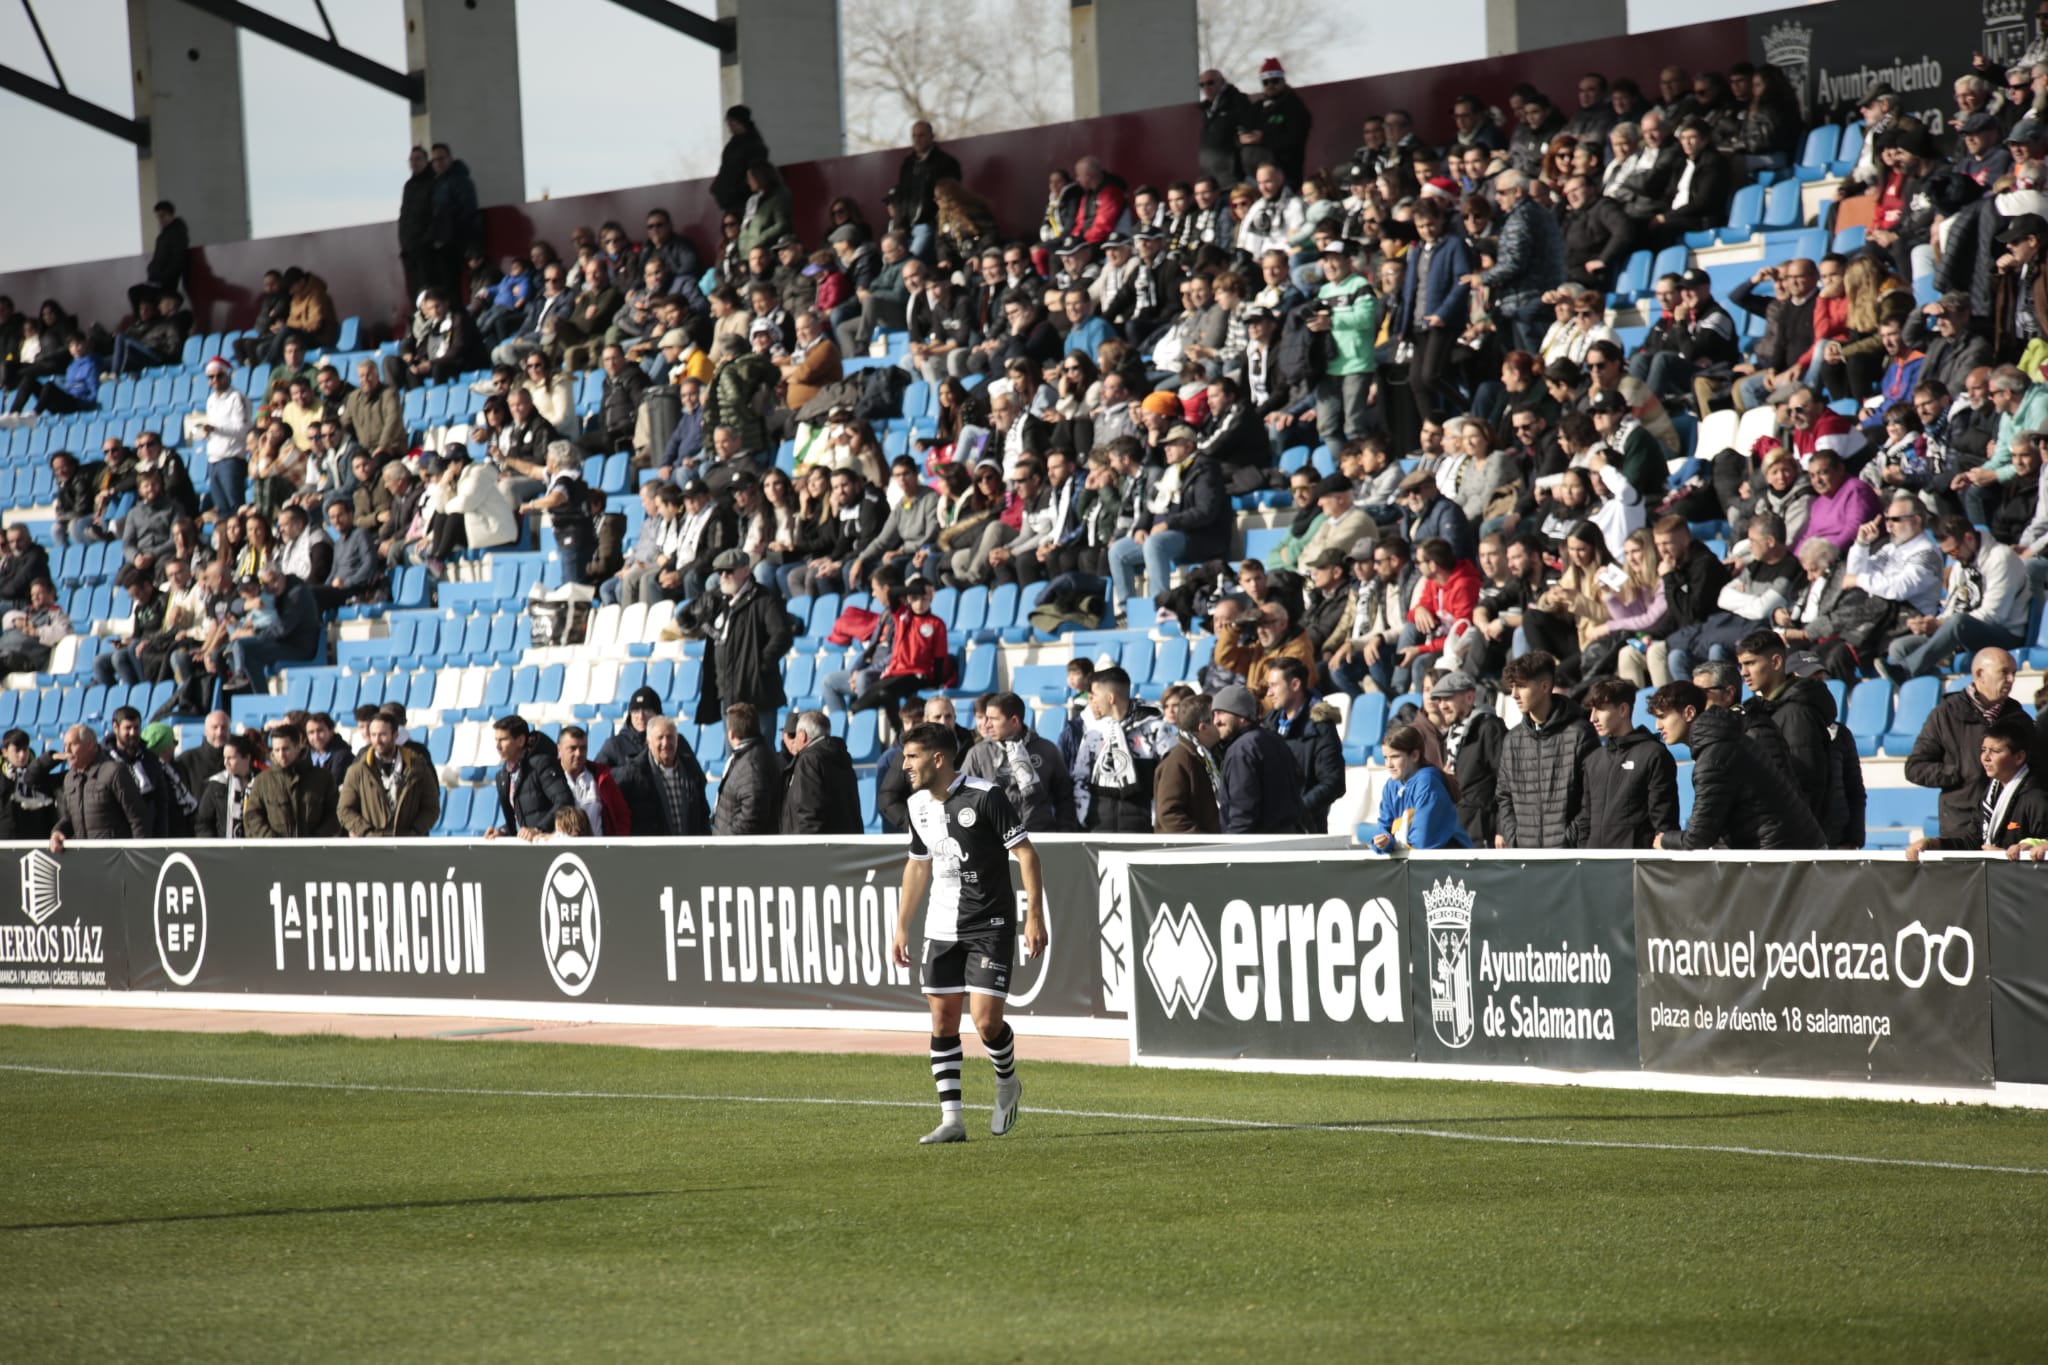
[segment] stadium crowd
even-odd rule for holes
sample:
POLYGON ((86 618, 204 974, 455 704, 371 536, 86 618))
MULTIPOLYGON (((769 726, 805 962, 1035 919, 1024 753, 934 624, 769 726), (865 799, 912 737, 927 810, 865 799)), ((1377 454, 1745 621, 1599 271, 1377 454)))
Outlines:
MULTIPOLYGON (((1810 123, 1774 67, 1660 71, 1654 91, 1587 72, 1563 105, 1525 84, 1498 111, 1467 95, 1420 126, 1406 109, 1367 114, 1345 165, 1306 165, 1310 112, 1272 60, 1252 96, 1206 70, 1186 180, 1132 185, 1093 155, 1051 171, 1039 220, 1003 224, 922 121, 882 204, 835 197, 814 242, 747 109, 735 106, 717 179, 721 239, 704 251, 656 207, 639 238, 613 220, 493 263, 467 168, 443 146, 415 150, 397 227, 414 312, 394 352, 341 369, 309 359, 336 342, 339 312, 320 277, 294 269, 266 275, 253 333, 207 363, 210 391, 181 434, 52 455, 57 543, 119 541, 135 633, 93 666, 103 682, 174 679, 173 704, 67 740, 68 778, 7 738, 17 800, 49 787, 57 836, 133 832, 393 834, 433 827, 433 776, 393 715, 359 716, 360 758, 322 715, 289 718, 263 738, 221 735, 166 766, 151 721, 208 713, 291 663, 324 659, 326 618, 381 599, 394 566, 446 567, 545 526, 569 582, 674 616, 667 637, 707 643, 705 719, 727 725, 734 756, 710 809, 705 774, 653 696, 594 758, 574 727, 551 740, 513 714, 498 721, 500 834, 858 832, 861 804, 830 711, 953 717, 954 660, 936 591, 1041 583, 1047 622, 1211 633, 1214 659, 1155 705, 1117 668, 1075 663, 1070 721, 1057 745, 1034 732, 1015 693, 981 696, 962 770, 1006 784, 1035 829, 1256 833, 1323 829, 1346 780, 1333 695, 1397 698, 1377 846, 1859 848, 1864 839, 1859 759, 1827 680, 1937 676, 1973 655, 1971 684, 1942 702, 1909 775, 1942 791, 1940 847, 2048 842, 2048 805, 2027 762, 2044 743, 2010 693, 2034 602, 2048 589, 2048 381, 2048 50, 1956 80, 1954 117, 1926 124, 1878 85, 1854 113, 1860 139, 1834 194, 1868 216, 1858 240, 1763 265, 1726 292, 1698 265, 1656 275, 1646 334, 1625 346, 1609 311, 1631 256, 1703 244, 1751 186, 1793 173, 1810 123), (772 740, 792 597, 868 591, 835 625, 861 654, 772 740), (461 421, 429 451, 401 415, 406 392, 483 371, 461 421), (638 535, 585 479, 586 461, 622 454, 641 472, 638 535), (892 457, 878 431, 914 380, 935 390, 937 423, 892 457), (1234 557, 1240 508, 1284 496, 1284 534, 1265 557, 1234 557), (1691 816, 1679 819, 1673 745, 1694 762, 1691 816), (1691 449, 1688 437, 1737 424, 1754 439, 1691 449), (238 365, 269 366, 257 403, 235 386, 238 365), (574 398, 589 371, 604 377, 587 417, 574 398)), ((171 362, 189 334, 184 227, 170 203, 130 319, 114 330, 0 298, 0 373, 16 411, 90 411, 106 378, 171 362)), ((33 672, 69 630, 39 545, 11 534, 0 564, 4 666, 33 672)), ((900 828, 902 789, 885 756, 878 809, 900 828)))

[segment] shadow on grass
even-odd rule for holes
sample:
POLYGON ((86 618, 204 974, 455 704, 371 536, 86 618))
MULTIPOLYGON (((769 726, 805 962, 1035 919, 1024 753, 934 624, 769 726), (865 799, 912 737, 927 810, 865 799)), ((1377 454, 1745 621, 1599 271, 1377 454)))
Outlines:
POLYGON ((568 1202, 658 1198, 755 1190, 768 1187, 710 1187, 702 1189, 487 1196, 466 1199, 430 1200, 314 1207, 268 1208, 218 1212, 172 1214, 106 1219, 8 1224, 0 1226, 2 1232, 123 1227, 256 1218, 311 1216, 498 1206, 521 1206, 568 1202))

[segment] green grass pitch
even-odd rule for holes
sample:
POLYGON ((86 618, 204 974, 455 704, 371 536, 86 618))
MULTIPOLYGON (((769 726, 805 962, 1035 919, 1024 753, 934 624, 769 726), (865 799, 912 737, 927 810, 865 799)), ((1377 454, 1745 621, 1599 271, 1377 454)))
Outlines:
MULTIPOLYGON (((2048 1341, 2048 1115, 1981 1109, 1034 1065, 1020 1042, 1026 1109, 1015 1132, 993 1140, 975 1109, 966 1146, 919 1148, 937 1113, 922 1059, 662 1052, 588 1046, 0 1029, 0 1065, 419 1089, 262 1087, 0 1070, 0 1360, 851 1360, 1493 1358, 1823 1360, 2038 1359, 2048 1341), (661 1099, 666 1095, 903 1101, 911 1107, 661 1099), (1464 1141, 1390 1129, 1615 1144, 1671 1144, 1671 1148, 1464 1141), (1888 1159, 1858 1164, 1705 1149, 1715 1146, 1888 1159), (1894 1163, 1915 1161, 2026 1169, 1970 1170, 1894 1163), (1321 1127, 1235 1127, 1227 1119, 1321 1127)), ((987 1105, 991 1073, 970 1040, 967 1102, 987 1105)))

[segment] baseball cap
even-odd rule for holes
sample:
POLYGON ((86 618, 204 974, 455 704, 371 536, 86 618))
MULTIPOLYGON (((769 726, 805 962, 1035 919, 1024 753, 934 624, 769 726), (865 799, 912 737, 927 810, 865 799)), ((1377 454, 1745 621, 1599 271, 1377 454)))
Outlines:
POLYGON ((1136 240, 1157 240, 1164 239, 1167 235, 1164 229, 1156 225, 1146 225, 1139 228, 1134 234, 1136 240))
POLYGON ((1321 255, 1329 255, 1348 256, 1352 251, 1351 244, 1341 236, 1327 240, 1321 249, 1321 255))
POLYGON ((687 496, 710 496, 711 490, 702 478, 689 478, 683 485, 680 491, 687 496))
POLYGON ((1190 427, 1183 423, 1175 425, 1169 429, 1164 438, 1164 443, 1175 443, 1179 442, 1194 443, 1198 438, 1197 433, 1190 427))
POLYGON ((2042 216, 2035 214, 2023 214, 2011 220, 2005 231, 1999 234, 1996 240, 2001 244, 2012 244, 2031 236, 2048 236, 2048 221, 2044 221, 2042 216))
POLYGON ((828 236, 828 242, 834 244, 856 244, 864 240, 864 229, 858 224, 846 223, 833 230, 828 236))
POLYGON ((1789 655, 1787 661, 1787 672, 1792 676, 1806 678, 1819 676, 1825 671, 1823 663, 1816 652, 1809 650, 1802 650, 1789 655))
POLYGON ((775 241, 774 250, 793 249, 801 249, 802 245, 801 240, 792 234, 784 234, 775 241))
POLYGON ((1215 695, 1212 705, 1214 711, 1228 713, 1242 718, 1256 720, 1258 716, 1258 704, 1250 690, 1242 685, 1231 685, 1223 688, 1215 695))
POLYGON ((1070 257, 1078 254, 1088 247, 1090 243, 1080 240, 1073 240, 1058 248, 1055 254, 1061 257, 1070 257))
POLYGON ((1475 690, 1475 683, 1472 677, 1463 671, 1454 671, 1444 675, 1431 689, 1429 695, 1431 699, 1444 699, 1475 690))
POLYGON ((1682 288, 1697 290, 1711 290, 1711 279, 1703 269, 1695 267, 1684 271, 1680 276, 1680 284, 1682 288))
POLYGON ((1320 552, 1309 561, 1307 567, 1314 569, 1342 567, 1346 562, 1346 552, 1332 547, 1320 552))
POLYGON ((1270 309, 1254 307, 1248 310, 1244 316, 1244 320, 1247 325, 1260 322, 1278 322, 1278 315, 1270 309))
POLYGON ((1361 537, 1353 542, 1346 554, 1347 559, 1356 562, 1372 562, 1376 542, 1374 537, 1361 537))
POLYGON ((1623 415, 1630 411, 1630 405, 1619 390, 1606 390, 1596 393, 1588 406, 1588 411, 1593 414, 1623 415))
POLYGON ((1131 239, 1122 233, 1113 233, 1102 240, 1101 246, 1105 249, 1120 249, 1129 250, 1132 244, 1131 239))
POLYGON ((2043 134, 2039 121, 2031 117, 2025 117, 2018 121, 2006 136, 2007 143, 2019 143, 2032 144, 2043 140, 2043 134))
POLYGON ((628 710, 644 710, 658 712, 663 708, 659 694, 650 687, 642 686, 630 696, 628 710))

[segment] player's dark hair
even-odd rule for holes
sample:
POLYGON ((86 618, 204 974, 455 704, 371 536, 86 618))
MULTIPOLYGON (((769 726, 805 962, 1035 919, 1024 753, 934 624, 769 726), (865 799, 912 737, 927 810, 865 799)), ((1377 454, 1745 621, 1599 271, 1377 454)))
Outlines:
POLYGON ((1104 686, 1121 695, 1128 695, 1131 688, 1131 681, 1128 673, 1118 665, 1097 669, 1091 676, 1091 686, 1104 686))
POLYGON ((992 695, 989 699, 988 706, 999 711, 1007 719, 1023 719, 1026 714, 1026 707, 1021 697, 1013 693, 1005 692, 992 695))
POLYGON ((306 746, 306 739, 303 729, 298 725, 289 722, 273 727, 269 733, 270 740, 285 739, 302 748, 306 746))
POLYGON ((514 738, 524 738, 529 732, 529 725, 523 717, 514 714, 498 718, 494 723, 494 729, 497 733, 514 738))
POLYGON ((8 730, 4 736, 0 736, 0 747, 12 748, 17 747, 32 747, 30 739, 26 731, 17 728, 8 730))
POLYGON ((1621 678, 1610 677, 1602 679, 1587 690, 1585 700, 1588 709, 1602 709, 1613 706, 1633 704, 1637 690, 1636 685, 1621 678))
POLYGON ((903 737, 902 744, 905 748, 915 745, 929 752, 943 752, 950 762, 957 758, 956 734, 952 727, 926 723, 913 727, 903 737))

